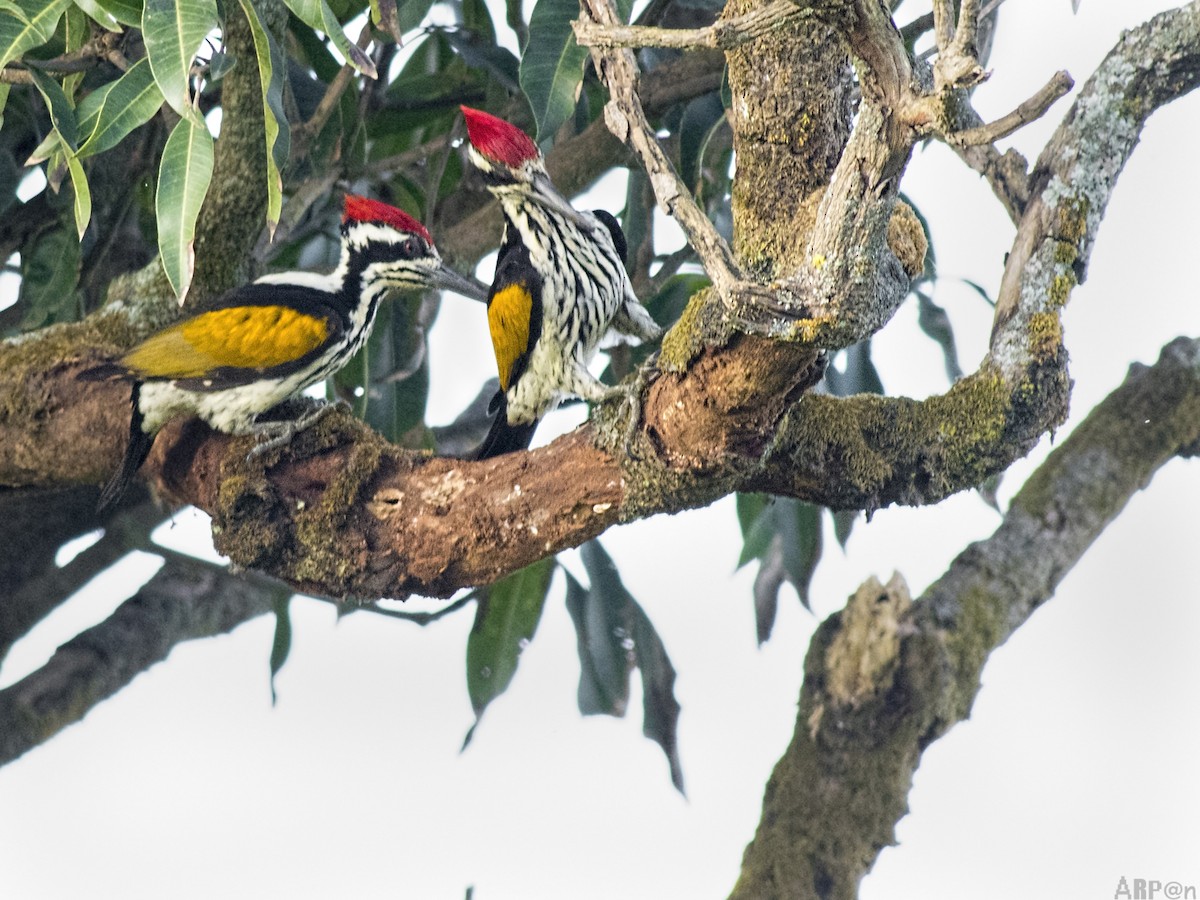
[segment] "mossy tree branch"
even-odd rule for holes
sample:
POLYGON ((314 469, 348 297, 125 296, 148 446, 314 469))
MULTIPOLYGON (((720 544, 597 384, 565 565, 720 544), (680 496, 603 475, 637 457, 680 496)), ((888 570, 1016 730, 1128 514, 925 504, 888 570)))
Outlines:
POLYGON ((1146 486, 1159 468, 1177 456, 1195 455, 1200 436, 1200 339, 1179 338, 1166 347, 1154 367, 1134 366, 1124 384, 1098 405, 1023 485, 994 535, 967 548, 915 603, 898 575, 886 587, 871 579, 818 629, 808 653, 794 737, 768 783, 760 826, 744 857, 742 873, 731 898, 851 900, 880 850, 894 842, 894 825, 905 812, 913 774, 926 747, 969 714, 986 660, 1046 599, 1134 494, 1146 486))

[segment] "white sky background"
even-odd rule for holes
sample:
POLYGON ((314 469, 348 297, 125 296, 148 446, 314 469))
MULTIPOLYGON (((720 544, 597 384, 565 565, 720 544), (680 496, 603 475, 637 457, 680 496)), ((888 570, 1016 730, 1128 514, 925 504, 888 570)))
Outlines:
MULTIPOLYGON (((471 884, 477 900, 725 897, 758 819, 763 788, 793 729, 802 660, 813 628, 868 576, 902 572, 917 595, 969 541, 990 535, 1000 518, 973 495, 959 495, 932 509, 880 511, 868 527, 859 522, 844 556, 831 536, 814 580, 814 617, 786 589, 773 640, 756 650, 750 590, 753 566, 733 575, 740 544, 732 503, 611 530, 602 539, 662 636, 679 674, 680 746, 688 799, 673 791, 661 751, 642 737, 639 709, 623 720, 578 717, 575 637, 557 585, 509 693, 493 704, 465 754, 458 747, 472 722, 463 665, 470 610, 425 629, 364 614, 337 621, 331 605, 305 599, 293 603, 294 644, 272 709, 267 676, 273 622, 262 617, 229 636, 187 644, 73 727, 0 771, 0 897, 21 900, 81 898, 403 898, 460 900, 471 884)), ((1173 461, 1127 507, 1048 603, 989 662, 973 716, 926 752, 896 838, 861 887, 865 898, 1112 898, 1121 876, 1200 885, 1199 630, 1195 563, 1200 462, 1173 461)), ((1121 381, 1131 359, 1151 363, 1172 336, 1200 332, 1200 302, 1195 284, 1200 97, 1191 96, 1154 115, 1109 207, 1084 286, 1076 290, 1064 319, 1075 384, 1069 428, 1121 381)), ((995 292, 1013 228, 982 182, 939 145, 917 153, 903 187, 930 219, 942 277, 937 299, 953 316, 963 367, 972 371, 985 350, 989 310, 954 277, 971 277, 995 292)), ((1073 18, 1068 0, 1009 0, 978 106, 987 119, 1006 112, 1064 67, 1082 84, 1125 27, 1175 4, 1136 0, 1086 0, 1073 18)), ((448 297, 433 336, 432 359, 454 362, 436 374, 430 408, 452 417, 491 369, 480 307, 448 297), (478 371, 469 371, 461 347, 478 346, 478 371)), ((104 618, 151 570, 143 560, 93 588, 16 647, 0 672, 0 686, 21 678, 77 631, 104 618)), ((940 350, 915 329, 916 310, 908 305, 876 340, 876 357, 889 393, 922 396, 945 389, 940 350)), ((1013 140, 1032 159, 1068 106, 1069 99, 1013 140)), ((194 545, 208 541, 201 517, 183 514, 166 538, 194 545)), ((1047 452, 1045 441, 1003 481, 1003 502, 1047 452)), ((622 200, 601 194, 590 203, 618 207, 622 200)))

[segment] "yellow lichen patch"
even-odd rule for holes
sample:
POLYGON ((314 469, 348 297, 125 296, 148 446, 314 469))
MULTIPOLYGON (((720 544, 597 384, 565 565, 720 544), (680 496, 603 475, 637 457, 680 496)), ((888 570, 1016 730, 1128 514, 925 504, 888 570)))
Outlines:
POLYGON ((791 339, 807 343, 816 343, 823 327, 835 323, 836 317, 831 314, 811 318, 797 319, 791 325, 791 339))
POLYGON ((902 201, 898 201, 895 206, 888 225, 887 242, 890 249, 900 262, 905 272, 911 280, 923 273, 928 244, 927 237, 919 219, 910 206, 902 201))
POLYGON ((1087 222, 1088 204, 1085 198, 1078 198, 1065 201, 1060 205, 1057 213, 1055 233, 1057 237, 1076 245, 1080 244, 1087 232, 1087 222))
POLYGON ((532 313, 532 296, 525 284, 512 284, 502 289, 492 296, 488 305, 488 322, 496 360, 501 390, 508 390, 512 370, 518 359, 528 351, 530 320, 532 313))
POLYGON ((1067 273, 1062 273, 1055 276, 1051 284, 1049 295, 1049 300, 1052 307, 1058 309, 1066 305, 1071 291, 1077 282, 1073 274, 1067 273))
POLYGON ((823 268, 826 263, 826 257, 822 254, 816 254, 812 257, 811 264, 814 269, 819 270, 823 268))
POLYGON ((897 571, 885 587, 873 576, 869 577, 850 598, 840 617, 839 627, 825 653, 826 681, 830 696, 837 703, 856 707, 870 697, 884 694, 891 688, 900 645, 901 620, 912 604, 910 592, 902 576, 897 571))
POLYGON ((154 334, 122 357, 121 363, 143 377, 172 378, 190 378, 201 377, 219 367, 264 369, 296 360, 320 346, 328 338, 328 321, 281 306, 244 306, 205 312, 154 334))
POLYGON ((1053 357, 1062 343, 1062 336, 1061 323, 1057 314, 1052 312, 1040 312, 1031 316, 1028 329, 1030 353, 1033 359, 1039 361, 1053 357))
POLYGON ((712 289, 702 289, 691 296, 684 310, 675 324, 662 339, 659 366, 666 371, 684 371, 703 345, 700 333, 701 327, 701 313, 712 289))

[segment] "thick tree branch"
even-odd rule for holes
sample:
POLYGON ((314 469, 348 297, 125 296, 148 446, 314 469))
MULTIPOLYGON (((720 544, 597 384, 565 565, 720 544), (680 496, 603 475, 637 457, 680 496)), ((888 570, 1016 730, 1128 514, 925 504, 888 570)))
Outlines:
POLYGON ((894 825, 905 812, 913 774, 927 745, 969 714, 987 657, 1045 601, 1134 493, 1146 486, 1159 468, 1200 441, 1200 340, 1179 338, 1167 346, 1154 367, 1133 366, 1125 383, 1099 405, 1023 486, 994 535, 967 548, 914 604, 898 576, 885 588, 872 578, 852 597, 846 609, 830 617, 819 629, 808 652, 794 738, 768 782, 761 821, 732 898, 850 900, 881 849, 894 842, 894 825))
MULTIPOLYGON (((279 457, 245 463, 248 442, 212 435, 197 425, 164 431, 146 471, 174 496, 213 512, 217 545, 239 565, 263 568, 305 591, 340 596, 447 595, 463 586, 487 582, 551 552, 580 544, 618 521, 704 504, 737 489, 769 490, 839 508, 872 508, 892 503, 929 503, 1004 469, 1065 415, 1068 382, 1057 315, 1089 256, 1104 203, 1140 127, 1154 107, 1196 86, 1200 17, 1194 3, 1128 34, 1084 90, 1039 165, 1037 201, 1027 213, 1008 261, 991 355, 978 372, 929 401, 860 397, 841 400, 801 395, 816 373, 790 343, 735 336, 713 343, 699 296, 663 344, 663 376, 648 386, 632 462, 595 446, 621 447, 626 425, 612 408, 601 408, 597 423, 536 451, 479 463, 413 456, 388 447, 364 427, 333 414, 279 457)), ((0 483, 13 485, 99 483, 117 462, 124 439, 127 396, 117 386, 77 383, 74 372, 89 362, 74 343, 51 335, 0 350, 0 483)), ((863 216, 862 209, 837 202, 838 215, 863 216)))
POLYGON ((729 49, 754 40, 788 22, 813 15, 813 10, 794 0, 773 0, 768 4, 742 16, 720 20, 710 25, 694 29, 665 28, 652 26, 633 26, 621 24, 601 25, 594 21, 578 20, 572 24, 579 45, 605 50, 624 48, 658 47, 691 50, 703 47, 729 49))
POLYGON ((59 648, 44 667, 0 692, 0 766, 11 761, 80 719, 96 704, 125 687, 134 677, 165 658, 178 642, 226 633, 249 619, 272 611, 272 601, 290 595, 288 588, 259 577, 241 578, 206 563, 170 556, 161 570, 104 622, 77 635, 59 648))

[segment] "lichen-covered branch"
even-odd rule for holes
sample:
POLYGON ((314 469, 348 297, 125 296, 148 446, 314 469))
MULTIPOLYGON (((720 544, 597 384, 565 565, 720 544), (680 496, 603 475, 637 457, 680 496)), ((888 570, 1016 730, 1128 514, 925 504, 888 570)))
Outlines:
POLYGON ((742 16, 722 19, 711 25, 695 29, 684 29, 616 24, 600 25, 593 21, 580 20, 573 23, 577 42, 582 46, 602 49, 654 47, 690 50, 704 47, 722 49, 729 49, 754 40, 790 21, 811 16, 814 11, 795 0, 774 0, 770 3, 742 16))
POLYGON ((742 874, 732 894, 733 900, 853 900, 861 879, 884 847, 894 843, 894 825, 906 811, 912 776, 927 745, 969 714, 987 657, 1042 604, 1133 495, 1148 484, 1156 470, 1200 441, 1200 340, 1180 338, 1168 345, 1154 367, 1135 366, 1124 384, 1099 405, 1026 482, 994 535, 967 548, 920 598, 911 602, 901 578, 883 586, 871 578, 839 613, 822 623, 808 651, 794 737, 768 783, 758 833, 745 852, 742 874))
POLYGON ((98 703, 126 686, 134 677, 164 659, 178 642, 226 633, 251 618, 270 612, 273 600, 291 594, 286 588, 260 578, 242 579, 207 563, 171 557, 152 579, 102 623, 82 632, 60 647, 42 668, 0 692, 0 765, 8 763, 80 719, 98 703))

